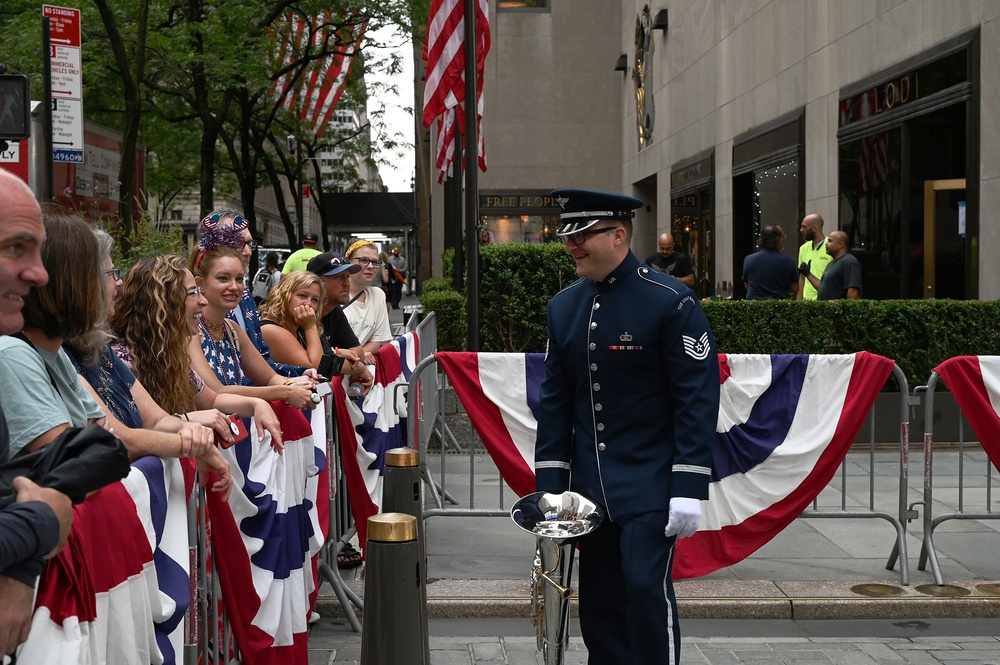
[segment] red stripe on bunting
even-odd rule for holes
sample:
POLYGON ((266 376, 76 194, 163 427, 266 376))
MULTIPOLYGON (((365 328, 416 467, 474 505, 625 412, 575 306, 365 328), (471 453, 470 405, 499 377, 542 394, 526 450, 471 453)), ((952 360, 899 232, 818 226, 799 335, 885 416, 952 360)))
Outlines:
POLYGON ((990 399, 989 392, 985 384, 980 358, 976 356, 953 357, 933 369, 942 379, 953 394, 957 403, 968 420, 980 442, 995 468, 1000 469, 1000 419, 990 399))

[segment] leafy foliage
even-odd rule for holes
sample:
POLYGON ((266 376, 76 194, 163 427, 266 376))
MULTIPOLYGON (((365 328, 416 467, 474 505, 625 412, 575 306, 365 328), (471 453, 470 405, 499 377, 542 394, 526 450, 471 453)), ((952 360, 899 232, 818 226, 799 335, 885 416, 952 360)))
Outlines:
POLYGON ((527 243, 498 244, 480 247, 480 333, 482 351, 524 352, 544 349, 547 334, 545 310, 549 299, 577 278, 572 260, 565 252, 562 244, 554 243, 537 244, 527 243))
POLYGON ((995 324, 1000 316, 1000 302, 937 300, 840 300, 826 302, 764 301, 704 302, 703 306, 722 353, 849 353, 867 351, 894 359, 912 386, 925 383, 935 366, 951 357, 963 355, 1000 355, 1000 332, 995 324))
POLYGON ((438 350, 460 351, 465 349, 467 338, 467 313, 465 296, 451 289, 447 288, 442 290, 424 290, 421 296, 421 304, 425 313, 436 312, 438 350))
MULTIPOLYGON (((173 254, 177 254, 187 257, 187 247, 183 240, 182 229, 175 225, 158 225, 151 218, 147 212, 140 217, 131 237, 134 243, 124 251, 120 242, 116 242, 112 252, 112 258, 114 263, 124 275, 132 265, 141 259, 173 254)), ((118 232, 110 228, 104 228, 111 236, 116 236, 118 232)))

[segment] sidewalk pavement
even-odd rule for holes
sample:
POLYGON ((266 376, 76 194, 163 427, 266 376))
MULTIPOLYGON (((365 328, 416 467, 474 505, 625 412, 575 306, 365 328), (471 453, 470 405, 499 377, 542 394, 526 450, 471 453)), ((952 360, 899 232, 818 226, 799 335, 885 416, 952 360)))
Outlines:
MULTIPOLYGON (((920 571, 923 508, 922 447, 911 443, 906 504, 922 516, 905 524, 909 584, 902 584, 899 561, 892 570, 885 568, 897 538, 893 524, 882 518, 799 518, 746 560, 701 578, 675 582, 685 634, 683 662, 722 663, 908 663, 968 662, 1000 664, 1000 643, 986 632, 943 638, 932 631, 920 634, 927 621, 964 620, 1000 617, 1000 502, 990 489, 1000 478, 976 443, 962 451, 935 444, 933 516, 964 510, 981 511, 979 519, 945 520, 934 532, 934 543, 945 585, 937 586, 929 563, 920 571), (892 619, 911 634, 870 635, 862 639, 800 635, 777 635, 764 627, 779 621, 879 620, 892 619), (709 622, 701 637, 697 635, 699 622, 709 622), (960 493, 960 473, 967 486, 960 493)), ((537 663, 530 611, 528 574, 535 547, 532 537, 516 528, 509 518, 436 516, 426 519, 427 587, 433 665, 476 663, 537 663), (455 619, 492 619, 482 636, 455 633, 455 619)), ((819 497, 819 508, 867 508, 872 500, 877 510, 894 515, 898 510, 899 452, 850 452, 849 463, 860 475, 837 476, 819 497), (878 481, 871 489, 867 470, 873 463, 878 481)), ((478 509, 508 509, 516 497, 503 485, 489 455, 430 454, 426 464, 433 475, 444 469, 448 489, 464 508, 471 500, 478 509)), ((330 587, 323 586, 318 609, 323 617, 311 628, 311 663, 353 663, 360 658, 360 635, 352 632, 330 587)), ((364 598, 364 568, 341 570, 343 579, 364 598)), ((585 663, 586 651, 575 630, 566 663, 585 663)), ((392 310, 389 320, 401 324, 404 310, 392 310)), ((416 304, 416 298, 406 297, 402 304, 416 304)))

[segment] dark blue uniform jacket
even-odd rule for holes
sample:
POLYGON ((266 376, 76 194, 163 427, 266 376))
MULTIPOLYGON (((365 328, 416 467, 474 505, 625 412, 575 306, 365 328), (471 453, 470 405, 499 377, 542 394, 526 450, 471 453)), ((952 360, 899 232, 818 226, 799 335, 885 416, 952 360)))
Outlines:
POLYGON ((610 519, 617 520, 648 511, 667 510, 671 496, 707 499, 711 469, 712 447, 719 405, 719 369, 715 342, 705 316, 693 292, 676 279, 645 266, 632 253, 601 283, 582 278, 555 296, 548 305, 548 343, 535 450, 536 485, 539 491, 560 492, 570 488, 605 506, 610 519))

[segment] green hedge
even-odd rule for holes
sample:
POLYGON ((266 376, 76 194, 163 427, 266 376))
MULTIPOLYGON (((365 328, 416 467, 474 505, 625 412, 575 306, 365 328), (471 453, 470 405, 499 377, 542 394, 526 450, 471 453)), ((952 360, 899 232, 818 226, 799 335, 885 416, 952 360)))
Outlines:
MULTIPOLYGON (((961 355, 1000 355, 1000 301, 902 300, 831 301, 827 302, 766 301, 714 301, 702 303, 722 353, 848 353, 864 350, 897 360, 911 385, 924 384, 934 366, 951 357, 961 355)), ((546 346, 545 316, 547 301, 576 278, 573 262, 559 243, 541 244, 516 243, 481 247, 480 261, 480 334, 482 351, 519 352, 541 352, 546 346)), ((425 287, 422 302, 425 312, 436 311, 440 350, 464 350, 467 324, 464 295, 450 289, 450 280, 436 280, 431 289, 425 287)))
POLYGON ((1000 355, 1000 301, 906 300, 844 300, 825 302, 766 301, 727 301, 702 303, 721 351, 725 353, 849 353, 863 350, 895 359, 912 386, 924 383, 935 365, 951 357, 962 355, 1000 355))

